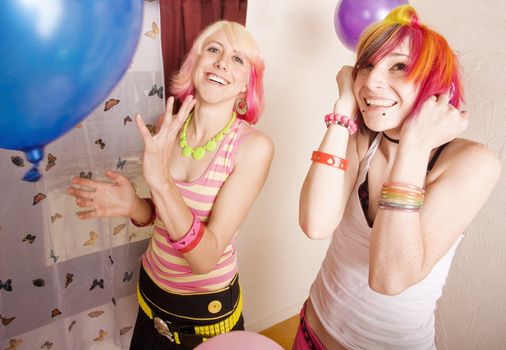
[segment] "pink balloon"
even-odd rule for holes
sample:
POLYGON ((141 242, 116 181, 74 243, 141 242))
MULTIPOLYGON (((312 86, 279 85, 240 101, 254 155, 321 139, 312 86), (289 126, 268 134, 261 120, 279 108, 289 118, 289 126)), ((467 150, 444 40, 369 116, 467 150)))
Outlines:
POLYGON ((195 350, 284 350, 281 346, 270 339, 257 333, 245 331, 233 331, 212 338, 196 347, 195 350))
POLYGON ((408 3, 408 0, 341 0, 336 7, 334 18, 334 25, 338 37, 345 46, 354 52, 360 36, 366 27, 375 22, 383 20, 390 11, 396 7, 408 3))

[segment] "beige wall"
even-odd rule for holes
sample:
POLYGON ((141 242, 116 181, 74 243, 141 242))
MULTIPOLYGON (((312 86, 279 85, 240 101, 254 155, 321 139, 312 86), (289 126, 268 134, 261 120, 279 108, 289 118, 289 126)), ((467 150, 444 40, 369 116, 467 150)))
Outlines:
MULTIPOLYGON (((265 57, 267 66, 265 82, 267 108, 259 125, 275 142, 276 154, 268 181, 239 235, 239 253, 241 277, 245 295, 245 312, 247 329, 260 330, 297 313, 304 300, 325 253, 328 241, 310 241, 304 236, 297 223, 299 190, 308 167, 311 151, 316 148, 324 131, 323 115, 330 110, 336 95, 334 76, 341 64, 353 64, 353 53, 340 44, 333 29, 333 15, 337 0, 253 0, 248 3, 247 27, 257 39, 265 57)), ((501 349, 506 342, 506 256, 504 249, 506 242, 505 227, 506 199, 505 175, 503 171, 500 183, 484 208, 467 231, 467 236, 457 253, 438 312, 437 334, 439 349, 501 349)), ((465 136, 489 145, 501 158, 505 169, 506 98, 504 94, 506 81, 506 3, 502 0, 472 1, 446 0, 419 0, 410 2, 418 9, 422 19, 444 35, 461 57, 467 94, 466 107, 470 112, 470 127, 465 136)))

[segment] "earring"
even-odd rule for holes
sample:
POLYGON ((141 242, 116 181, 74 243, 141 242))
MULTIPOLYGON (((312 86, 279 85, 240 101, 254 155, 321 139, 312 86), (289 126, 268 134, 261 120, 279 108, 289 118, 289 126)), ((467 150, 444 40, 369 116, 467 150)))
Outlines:
POLYGON ((235 107, 236 112, 240 115, 244 115, 247 113, 248 107, 247 103, 245 98, 241 97, 236 98, 235 107))

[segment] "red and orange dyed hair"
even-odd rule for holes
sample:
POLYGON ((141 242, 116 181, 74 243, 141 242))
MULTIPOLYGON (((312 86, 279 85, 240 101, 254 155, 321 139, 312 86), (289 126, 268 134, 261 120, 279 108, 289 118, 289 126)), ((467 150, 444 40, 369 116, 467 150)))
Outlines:
POLYGON ((263 77, 265 66, 257 45, 254 39, 241 24, 224 20, 216 22, 204 29, 201 33, 195 40, 180 69, 172 78, 171 91, 180 101, 184 100, 186 96, 193 94, 195 90, 192 80, 193 71, 196 63, 208 38, 217 32, 224 31, 230 41, 236 50, 242 53, 251 64, 251 69, 246 94, 246 100, 248 109, 245 115, 237 114, 237 117, 243 119, 251 124, 255 124, 259 119, 264 107, 264 100, 263 77))
POLYGON ((414 81, 419 87, 419 92, 410 115, 414 115, 420 110, 421 106, 430 96, 445 93, 451 89, 452 93, 450 103, 458 109, 463 101, 460 67, 457 57, 450 48, 446 40, 439 34, 419 22, 418 16, 414 8, 408 5, 402 5, 392 10, 383 21, 374 24, 367 28, 361 36, 357 48, 357 58, 354 73, 356 74, 358 67, 377 62, 394 50, 405 38, 410 37, 410 57, 407 69, 407 81, 414 81))

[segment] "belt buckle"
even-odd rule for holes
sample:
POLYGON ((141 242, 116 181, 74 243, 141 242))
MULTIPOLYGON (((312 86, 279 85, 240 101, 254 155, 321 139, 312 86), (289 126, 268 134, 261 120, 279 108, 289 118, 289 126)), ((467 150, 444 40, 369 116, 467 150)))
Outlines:
POLYGON ((174 336, 170 329, 168 325, 165 321, 158 317, 154 317, 153 322, 154 320, 154 326, 160 335, 167 337, 171 342, 175 342, 174 336))

